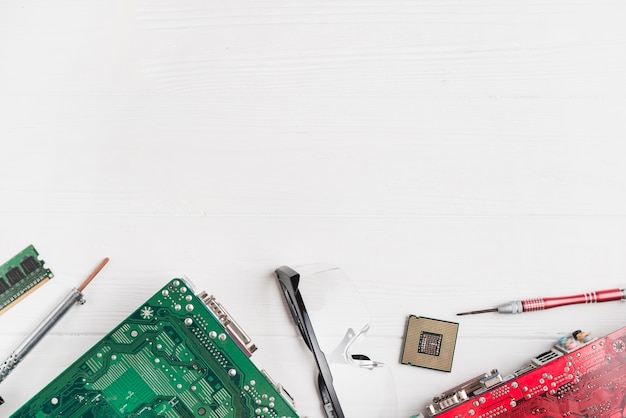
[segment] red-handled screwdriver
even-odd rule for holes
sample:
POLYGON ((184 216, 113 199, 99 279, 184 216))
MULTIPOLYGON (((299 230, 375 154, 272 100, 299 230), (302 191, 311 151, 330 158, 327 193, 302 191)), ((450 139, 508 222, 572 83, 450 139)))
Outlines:
POLYGON ((576 295, 560 297, 540 298, 514 301, 500 305, 494 308, 467 312, 459 313, 456 315, 466 315, 493 312, 509 314, 516 314, 526 312, 538 311, 563 306, 575 304, 583 304, 604 302, 622 300, 626 300, 626 293, 625 289, 609 289, 576 295))

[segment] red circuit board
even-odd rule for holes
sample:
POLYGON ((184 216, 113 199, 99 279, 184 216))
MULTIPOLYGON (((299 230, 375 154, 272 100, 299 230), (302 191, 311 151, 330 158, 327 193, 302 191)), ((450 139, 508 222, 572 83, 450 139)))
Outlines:
MULTIPOLYGON (((591 417, 621 418, 626 417, 626 327, 601 338, 592 340, 583 344, 577 342, 565 348, 560 345, 532 359, 530 365, 514 373, 503 378, 501 383, 491 383, 485 388, 465 393, 460 386, 434 400, 435 406, 430 415, 439 418, 463 418, 528 417, 545 418, 568 417, 591 417)), ((484 381, 492 377, 485 375, 484 381)))

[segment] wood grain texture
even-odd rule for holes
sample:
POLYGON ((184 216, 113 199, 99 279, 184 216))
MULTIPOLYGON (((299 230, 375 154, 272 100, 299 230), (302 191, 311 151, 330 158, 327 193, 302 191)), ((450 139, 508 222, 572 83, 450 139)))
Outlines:
POLYGON ((313 363, 287 313, 272 273, 278 265, 326 262, 342 266, 357 285, 372 315, 372 328, 364 348, 389 365, 395 379, 399 417, 407 417, 421 410, 433 395, 492 368, 511 372, 564 334, 581 327, 601 336, 624 325, 623 303, 571 307, 512 317, 493 315, 456 318, 456 312, 489 307, 512 299, 562 295, 624 286, 626 241, 626 142, 626 27, 622 24, 626 3, 619 1, 304 1, 293 3, 274 0, 229 2, 190 0, 63 0, 57 2, 4 0, 0 8, 0 257, 6 259, 33 242, 57 277, 0 318, 0 355, 7 355, 61 297, 107 255, 112 261, 86 291, 88 303, 73 310, 0 387, 7 403, 0 408, 0 418, 9 415, 170 278, 186 274, 199 288, 217 295, 261 347, 253 358, 293 394, 303 417, 321 418, 313 363), (452 374, 399 365, 405 319, 411 314, 461 322, 452 374))

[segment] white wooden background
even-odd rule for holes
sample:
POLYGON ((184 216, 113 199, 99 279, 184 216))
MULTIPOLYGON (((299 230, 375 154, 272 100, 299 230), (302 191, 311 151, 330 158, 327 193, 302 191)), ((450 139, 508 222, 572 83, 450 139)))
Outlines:
POLYGON ((216 294, 261 347, 253 358, 294 395, 302 415, 321 418, 312 359, 287 315, 272 272, 278 265, 326 262, 341 266, 358 285, 373 314, 368 346, 374 357, 387 361, 395 377, 399 417, 417 414, 435 394, 494 367, 509 373, 571 331, 580 327, 601 336, 625 325, 623 303, 571 307, 519 316, 489 315, 457 318, 455 312, 488 307, 517 298, 565 295, 626 285, 626 83, 626 3, 618 0, 327 1, 97 0, 3 0, 0 4, 0 259, 6 260, 32 242, 56 274, 54 280, 0 318, 0 356, 8 355, 32 327, 106 255, 112 261, 87 290, 88 304, 74 309, 0 387, 7 404, 0 407, 0 417, 8 416, 170 278, 187 274, 199 288, 216 294), (409 314, 461 322, 452 374, 399 365, 405 322, 409 314))

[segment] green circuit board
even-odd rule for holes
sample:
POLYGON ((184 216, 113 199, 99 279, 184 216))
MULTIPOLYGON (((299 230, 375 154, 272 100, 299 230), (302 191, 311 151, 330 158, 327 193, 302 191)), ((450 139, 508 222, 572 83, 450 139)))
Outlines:
POLYGON ((1 266, 0 267, 0 315, 53 277, 53 273, 48 269, 44 267, 44 261, 39 259, 38 253, 34 247, 30 245, 1 266))
POLYGON ((205 293, 194 295, 189 282, 182 279, 173 279, 164 287, 11 416, 15 418, 74 417, 106 418, 110 417, 227 418, 296 418, 297 414, 287 393, 254 365, 249 357, 256 348, 249 338, 217 301, 205 293))

